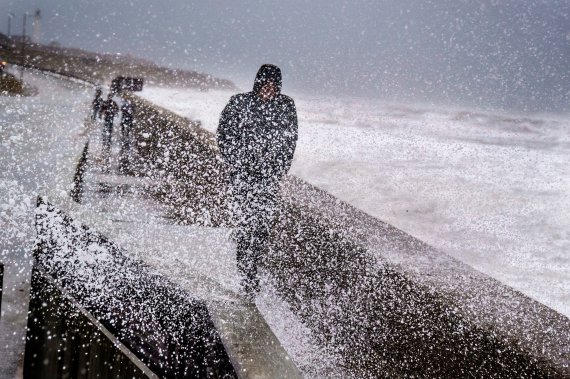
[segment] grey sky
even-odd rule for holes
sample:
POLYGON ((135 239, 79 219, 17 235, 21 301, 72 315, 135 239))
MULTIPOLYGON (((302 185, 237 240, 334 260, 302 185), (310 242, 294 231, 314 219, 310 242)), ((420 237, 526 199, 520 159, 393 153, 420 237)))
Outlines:
POLYGON ((238 82, 251 81, 259 65, 268 62, 281 66, 284 73, 284 89, 309 93, 369 96, 398 101, 414 101, 532 111, 570 111, 570 0, 535 1, 507 0, 440 0, 434 1, 398 0, 383 1, 301 0, 240 1, 224 0, 199 1, 177 0, 165 1, 143 0, 134 1, 38 0, 0 0, 5 16, 0 19, 0 30, 6 34, 8 10, 17 14, 11 31, 21 34, 22 13, 40 8, 43 14, 42 43, 56 40, 65 45, 105 52, 122 52, 148 58, 158 63, 175 67, 189 68, 224 76, 238 82))

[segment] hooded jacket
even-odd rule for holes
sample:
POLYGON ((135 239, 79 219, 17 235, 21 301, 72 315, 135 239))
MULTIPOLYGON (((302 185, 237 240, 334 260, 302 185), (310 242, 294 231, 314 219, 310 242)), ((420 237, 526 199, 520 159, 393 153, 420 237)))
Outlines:
POLYGON ((232 181, 240 180, 248 182, 279 181, 287 172, 291 165, 296 145, 298 134, 297 116, 294 102, 291 98, 280 93, 281 89, 281 73, 278 67, 271 65, 262 65, 255 78, 253 91, 232 96, 221 115, 217 132, 217 140, 221 155, 230 175, 232 181), (277 89, 277 94, 272 100, 263 101, 259 95, 260 90, 267 81, 272 81, 277 89))

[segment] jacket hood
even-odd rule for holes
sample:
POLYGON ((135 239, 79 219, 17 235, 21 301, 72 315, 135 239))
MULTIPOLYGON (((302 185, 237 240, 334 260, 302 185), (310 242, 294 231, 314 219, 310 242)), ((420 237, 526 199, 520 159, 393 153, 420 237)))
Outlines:
POLYGON ((254 83, 253 91, 256 93, 259 93, 264 84, 270 81, 276 85, 277 89, 277 94, 281 93, 282 81, 282 77, 280 68, 274 65, 270 64, 265 64, 260 67, 257 73, 254 83))

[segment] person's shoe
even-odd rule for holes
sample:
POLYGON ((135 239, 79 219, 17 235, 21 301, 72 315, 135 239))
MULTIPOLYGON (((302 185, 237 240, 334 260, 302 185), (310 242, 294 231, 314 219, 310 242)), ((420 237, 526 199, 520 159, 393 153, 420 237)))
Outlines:
POLYGON ((243 298, 247 301, 251 303, 255 303, 256 293, 250 290, 244 290, 243 294, 243 298))
POLYGON ((253 302, 254 302, 256 297, 259 292, 259 282, 254 280, 243 280, 241 284, 242 288, 243 295, 248 301, 253 302))

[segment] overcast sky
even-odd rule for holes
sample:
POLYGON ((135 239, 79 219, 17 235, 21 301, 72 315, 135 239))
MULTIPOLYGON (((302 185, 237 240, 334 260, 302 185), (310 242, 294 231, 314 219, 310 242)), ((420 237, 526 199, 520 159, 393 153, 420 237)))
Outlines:
POLYGON ((62 45, 104 52, 119 52, 144 57, 163 65, 194 69, 224 76, 241 84, 252 79, 261 63, 276 63, 284 72, 284 90, 302 91, 312 95, 327 94, 376 97, 389 100, 428 102, 513 110, 570 112, 570 0, 533 1, 513 0, 436 0, 432 1, 398 0, 381 1, 303 0, 238 1, 230 0, 191 1, 187 0, 140 0, 134 1, 100 0, 0 0, 3 16, 0 22, 1 33, 7 33, 8 11, 17 14, 12 23, 12 33, 21 34, 23 11, 33 13, 38 7, 42 13, 41 42, 59 41, 62 45))

